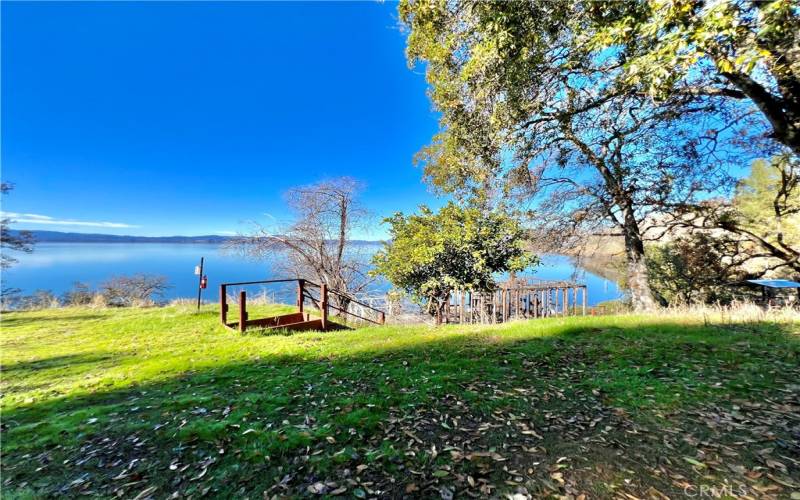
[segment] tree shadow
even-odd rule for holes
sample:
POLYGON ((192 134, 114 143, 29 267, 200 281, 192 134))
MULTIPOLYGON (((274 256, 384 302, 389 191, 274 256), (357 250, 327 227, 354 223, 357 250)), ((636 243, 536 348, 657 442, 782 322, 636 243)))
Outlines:
MULTIPOLYGON (((566 480, 601 497, 610 494, 594 483, 634 472, 622 490, 645 497, 649 488, 675 493, 675 485, 651 472, 659 465, 687 477, 696 477, 684 456, 695 457, 697 444, 681 439, 700 432, 688 409, 730 405, 733 399, 756 399, 766 391, 788 387, 800 377, 800 343, 795 329, 785 325, 713 325, 688 327, 667 322, 621 326, 610 322, 605 327, 566 327, 559 335, 522 338, 526 324, 453 335, 408 340, 407 345, 358 344, 358 332, 345 332, 352 352, 341 356, 322 351, 313 357, 278 355, 206 368, 135 386, 36 402, 4 410, 4 468, 10 485, 26 483, 43 495, 86 493, 133 496, 155 486, 159 494, 206 494, 221 497, 255 495, 299 496, 342 488, 378 491, 375 496, 432 496, 442 488, 488 496, 523 486, 532 494, 565 493, 566 480), (665 411, 675 420, 661 428, 644 428, 665 411)), ((767 426, 776 437, 786 434, 782 421, 767 426)), ((750 430, 719 437, 728 446, 750 430)), ((308 341, 322 341, 331 334, 313 333, 308 341)), ((739 448, 741 461, 749 460, 753 452, 739 448)))
POLYGON ((120 359, 120 355, 89 353, 77 354, 64 355, 18 362, 9 364, 0 365, 0 373, 30 372, 67 367, 73 368, 82 365, 94 364, 115 359, 120 359))
POLYGON ((2 325, 5 327, 16 327, 31 324, 53 322, 64 322, 64 323, 85 321, 99 319, 107 319, 107 316, 99 314, 86 314, 63 316, 19 316, 15 315, 10 317, 6 314, 2 321, 2 325))

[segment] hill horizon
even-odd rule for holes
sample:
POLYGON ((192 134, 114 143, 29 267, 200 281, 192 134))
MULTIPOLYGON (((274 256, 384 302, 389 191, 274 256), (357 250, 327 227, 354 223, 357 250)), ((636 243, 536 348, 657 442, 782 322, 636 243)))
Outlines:
MULTIPOLYGON (((217 235, 213 234, 189 236, 185 235, 151 236, 118 235, 99 233, 66 232, 43 230, 26 230, 33 235, 36 243, 156 243, 224 243, 236 237, 235 235, 217 235)), ((374 244, 381 243, 381 240, 355 240, 350 240, 350 244, 374 244)), ((12 234, 18 234, 20 230, 12 230, 12 234)))

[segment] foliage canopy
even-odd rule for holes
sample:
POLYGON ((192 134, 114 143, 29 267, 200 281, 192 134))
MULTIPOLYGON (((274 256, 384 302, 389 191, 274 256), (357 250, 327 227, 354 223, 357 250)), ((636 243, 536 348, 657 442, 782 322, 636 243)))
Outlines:
POLYGON ((451 291, 459 288, 485 292, 495 287, 494 275, 501 272, 520 271, 535 263, 536 259, 525 251, 523 244, 524 231, 517 220, 500 211, 486 211, 473 207, 463 207, 451 202, 435 213, 425 206, 421 207, 421 213, 407 216, 399 213, 385 220, 390 224, 390 239, 383 249, 374 255, 375 272, 386 276, 394 285, 410 294, 415 300, 428 304, 432 313, 438 312, 451 291))
POLYGON ((714 96, 674 93, 655 100, 627 77, 623 51, 596 47, 591 35, 599 33, 598 18, 590 4, 543 1, 511 2, 426 2, 407 0, 400 4, 400 17, 410 29, 407 52, 410 64, 425 60, 431 100, 441 113, 439 134, 418 155, 428 181, 440 190, 484 198, 500 192, 534 204, 537 225, 546 228, 544 240, 567 241, 567 235, 611 230, 624 237, 632 302, 638 310, 656 305, 648 286, 644 261, 644 222, 652 213, 688 204, 702 191, 712 191, 729 180, 721 166, 736 143, 728 140, 742 125, 750 110, 728 105, 714 96))

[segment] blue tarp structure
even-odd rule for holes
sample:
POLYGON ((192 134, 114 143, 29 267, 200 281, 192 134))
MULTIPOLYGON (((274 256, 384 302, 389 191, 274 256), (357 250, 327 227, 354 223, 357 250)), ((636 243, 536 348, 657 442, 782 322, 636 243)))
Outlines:
POLYGON ((769 288, 800 288, 800 283, 788 280, 781 279, 769 280, 760 280, 747 280, 742 284, 746 283, 769 288))
POLYGON ((786 298, 788 291, 790 296, 797 292, 797 297, 788 303, 796 304, 800 303, 800 282, 798 282, 782 279, 755 279, 732 283, 732 285, 756 287, 759 287, 761 292, 761 301, 765 305, 771 306, 776 305, 787 305, 786 298))

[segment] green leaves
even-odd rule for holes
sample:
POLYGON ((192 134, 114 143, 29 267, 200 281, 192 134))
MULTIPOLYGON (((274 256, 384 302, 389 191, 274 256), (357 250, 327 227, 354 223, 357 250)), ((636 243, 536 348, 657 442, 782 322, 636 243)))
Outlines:
POLYGON ((410 293, 419 301, 442 299, 454 288, 469 288, 477 290, 488 290, 494 286, 494 274, 509 271, 519 271, 536 262, 535 258, 526 253, 523 247, 523 231, 518 221, 499 211, 486 212, 474 207, 465 208, 451 202, 435 213, 426 207, 421 207, 419 215, 405 216, 399 213, 386 220, 391 225, 389 242, 374 258, 376 273, 385 275, 394 285, 410 293))

